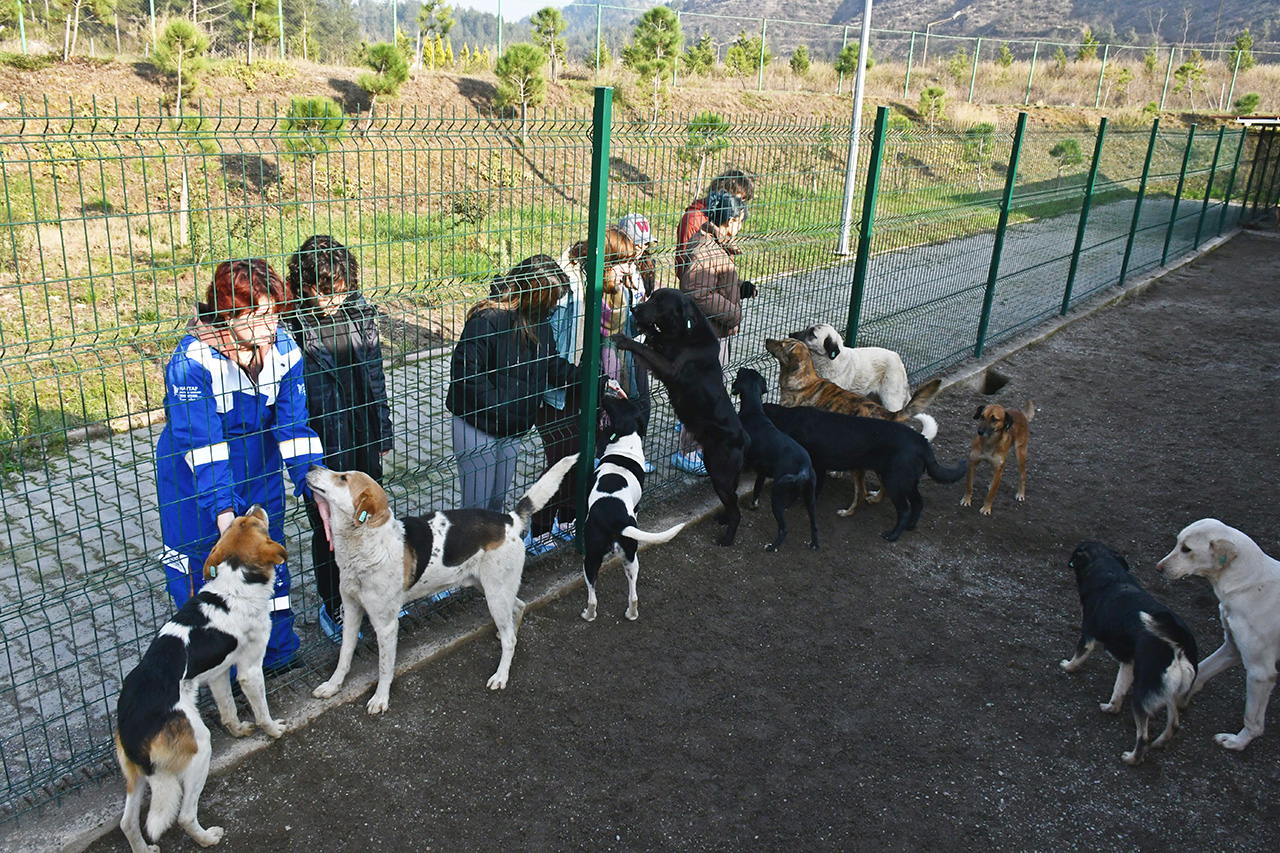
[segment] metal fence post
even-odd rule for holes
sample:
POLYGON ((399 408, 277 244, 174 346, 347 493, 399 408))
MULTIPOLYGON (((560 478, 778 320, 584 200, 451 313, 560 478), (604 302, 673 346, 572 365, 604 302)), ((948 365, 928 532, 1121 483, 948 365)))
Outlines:
POLYGON ((1027 112, 1020 112, 1018 117, 996 231, 986 287, 973 356, 978 359, 982 356, 989 324, 1002 251, 1017 173, 1021 148, 1024 136, 1027 117, 1027 112))
POLYGON ((908 97, 909 85, 914 48, 915 31, 912 31, 909 46, 909 51, 903 93, 904 98, 908 97))
POLYGON ((976 40, 975 50, 971 74, 971 79, 968 96, 968 103, 972 104, 976 79, 976 75, 981 45, 981 37, 976 40))
POLYGON ((1109 44, 1104 45, 1104 54, 1102 60, 1102 66, 1100 71, 1095 99, 1095 109, 1099 108, 1101 100, 1102 89, 1106 70, 1107 60, 1109 53, 1109 44))
POLYGON ((1204 223, 1210 202, 1212 190, 1221 149, 1225 133, 1225 124, 1219 130, 1209 174, 1207 181, 1200 215, 1193 244, 1193 249, 1198 249, 1200 242, 1204 223))
POLYGON ((1224 197, 1224 203, 1218 219, 1217 234, 1221 235, 1230 205, 1239 163, 1243 150, 1246 132, 1241 130, 1240 136, 1226 191, 1224 197))
POLYGON ((25 29, 24 12, 22 5, 21 0, 17 1, 17 13, 20 39, 22 54, 27 56, 28 52, 25 29))
POLYGON ((1191 124, 1189 131, 1172 208, 1172 212, 1166 235, 1160 262, 1162 266, 1166 263, 1176 225, 1181 196, 1184 188, 1185 178, 1196 130, 1196 124, 1191 124))
MULTIPOLYGON (((600 368, 601 322, 604 264, 604 239, 608 224, 608 195, 613 91, 612 87, 595 87, 592 134, 591 184, 589 196, 587 274, 585 285, 585 309, 583 353, 581 358, 579 396, 581 407, 579 418, 580 460, 575 473, 577 480, 577 517, 585 520, 593 468, 589 461, 594 459, 599 400, 598 376, 600 368)), ((575 542, 581 550, 583 525, 578 525, 575 542)))
MULTIPOLYGON (((285 31, 283 11, 283 0, 277 0, 277 17, 279 29, 279 38, 280 60, 286 59, 285 35, 285 31)), ((392 43, 397 44, 395 15, 393 11, 393 24, 392 43)), ((154 22, 154 10, 153 8, 152 17, 154 22)), ((153 24, 153 37, 154 35, 154 23, 153 24)))
POLYGON ((1033 51, 1024 100, 1024 106, 1029 105, 1029 98, 1033 80, 1036 61, 1038 54, 1038 41, 1034 43, 1033 51))
MULTIPOLYGON (((678 84, 678 74, 679 56, 677 52, 672 69, 672 87, 675 88, 678 84)), ((680 24, 681 12, 677 11, 676 16, 677 30, 680 30, 680 24)))
POLYGON ((758 91, 763 91, 763 78, 764 60, 766 49, 767 18, 761 17, 762 24, 761 31, 761 46, 759 55, 758 78, 758 91))
POLYGON ((845 335, 845 340, 850 342, 848 346, 854 346, 857 338, 870 253, 874 214, 876 205, 887 122, 888 108, 880 105, 877 109, 872 145, 864 194, 862 220, 860 224, 859 237, 845 335))
POLYGON ((1230 87, 1225 104, 1231 104, 1237 78, 1242 51, 1237 51, 1230 87))
MULTIPOLYGON (((1254 152, 1251 158, 1249 172, 1242 198, 1240 214, 1237 220, 1237 224, 1243 222, 1247 214, 1249 206, 1249 197, 1252 190, 1254 178, 1257 172, 1257 168, 1262 139, 1263 134, 1260 131, 1258 140, 1255 144, 1254 152)), ((1246 138, 1248 134, 1247 126, 1244 131, 1246 138)))
POLYGON ((1159 128, 1159 116, 1153 122, 1150 138, 1140 182, 1138 194, 1135 203, 1133 216, 1118 281, 1118 286, 1123 286, 1127 273, 1141 213, 1141 208, 1145 193, 1152 159, 1159 128))
MULTIPOLYGON (((842 55, 847 46, 848 26, 846 25, 843 30, 843 34, 841 50, 842 55)), ((837 95, 842 94, 843 70, 838 72, 837 95)))
POLYGON ((1162 93, 1158 108, 1160 112, 1164 110, 1168 87, 1170 76, 1172 70, 1174 58, 1174 49, 1171 45, 1170 50, 1170 55, 1163 86, 1162 93))
POLYGON ((1075 279, 1083 246, 1092 199, 1107 127, 1107 118, 1103 117, 1100 121, 1080 215, 1075 243, 1070 263, 1067 281, 1061 306, 1060 313, 1065 316, 1069 309, 1075 279))
POLYGON ((1273 129, 1271 135, 1270 153, 1276 155, 1275 162, 1276 167, 1273 171, 1273 176, 1271 185, 1267 195, 1267 199, 1264 208, 1273 206, 1275 203, 1275 196, 1277 184, 1280 184, 1280 150, 1277 150, 1277 142, 1280 141, 1280 133, 1273 129))
POLYGON ((1271 200, 1275 186, 1280 175, 1280 156, 1277 156, 1277 143, 1279 135, 1275 129, 1270 129, 1265 138, 1268 140, 1267 154, 1264 163, 1264 171, 1259 180, 1259 190, 1254 203, 1254 211, 1255 213, 1260 202, 1264 211, 1271 206, 1271 200), (1264 180, 1269 170, 1271 175, 1271 181, 1263 191, 1264 180), (1276 165, 1276 169, 1268 169, 1272 165, 1276 165))
POLYGON ((595 69, 598 75, 600 70, 601 60, 601 16, 602 6, 597 4, 596 38, 595 43, 595 69))

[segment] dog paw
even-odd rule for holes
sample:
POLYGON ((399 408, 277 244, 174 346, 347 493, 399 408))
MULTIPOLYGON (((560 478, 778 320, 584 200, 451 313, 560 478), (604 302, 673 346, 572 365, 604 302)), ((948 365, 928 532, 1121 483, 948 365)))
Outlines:
POLYGON ((888 530, 882 532, 880 535, 887 541, 893 542, 899 538, 900 534, 895 530, 888 530))
POLYGON ((1060 663, 1060 668, 1069 673, 1075 672, 1080 666, 1073 664, 1072 660, 1062 660, 1060 663))
POLYGON ((1142 759, 1138 754, 1136 750, 1124 752, 1121 756, 1123 761, 1130 766, 1135 766, 1141 763, 1142 759))
POLYGON ((721 547, 728 547, 733 545, 735 536, 726 534, 717 540, 717 545, 721 547))
POLYGON ((1026 497, 1024 492, 1017 492, 1014 498, 1018 501, 1025 501, 1026 497))
POLYGON ((630 602, 625 615, 628 620, 634 621, 638 619, 638 602, 630 602))
POLYGON ((988 516, 992 514, 992 507, 985 505, 979 509, 980 515, 988 516))
POLYGON ((960 499, 959 505, 963 507, 967 507, 971 506, 971 496, 965 496, 960 499))
POLYGON ((809 544, 810 549, 817 550, 819 549, 819 541, 815 538, 810 541, 809 544))
POLYGON ((496 673, 488 679, 487 685, 490 690, 500 690, 505 688, 507 684, 507 675, 496 673))
MULTIPOLYGON (((225 832, 224 828, 219 826, 211 826, 206 828, 202 835, 192 835, 193 839, 202 847, 207 847, 216 845, 223 839, 225 832)), ((158 851, 158 847, 154 848, 158 851)))
POLYGON ((336 695, 341 685, 332 681, 327 681, 316 687, 312 694, 314 698, 323 699, 329 698, 336 695))
POLYGON ((1103 703, 1099 706, 1101 711, 1108 714, 1118 714, 1121 710, 1121 703, 1112 703, 1103 703))
POLYGON ((854 515, 856 507, 852 507, 845 509, 837 510, 836 514, 840 517, 849 517, 854 515))
POLYGON ((1229 733, 1219 733, 1214 736, 1214 742, 1221 747, 1235 751, 1241 751, 1250 743, 1251 738, 1242 737, 1238 735, 1229 733))
POLYGON ((273 739, 278 739, 285 733, 284 720, 275 719, 271 719, 261 726, 264 732, 273 739))
POLYGON ((595 620, 597 618, 596 607, 595 605, 588 605, 581 613, 581 618, 586 621, 590 622, 595 620))
POLYGON ((876 490, 878 491, 867 493, 865 496, 865 502, 870 505, 874 505, 879 503, 883 500, 884 496, 883 490, 876 490))
POLYGON ((373 715, 384 713, 389 708, 389 696, 380 694, 376 692, 366 705, 366 710, 368 714, 373 715))
POLYGON ((245 737, 252 733, 254 728, 253 724, 236 720, 224 720, 223 725, 232 736, 239 737, 245 737))

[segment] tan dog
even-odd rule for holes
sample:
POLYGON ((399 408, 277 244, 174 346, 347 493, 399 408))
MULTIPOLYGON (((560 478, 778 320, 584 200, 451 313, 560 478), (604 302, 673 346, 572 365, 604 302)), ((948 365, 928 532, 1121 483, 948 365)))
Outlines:
POLYGON ((973 417, 980 421, 969 455, 965 492, 959 504, 966 507, 971 505, 975 472, 979 463, 985 461, 992 465, 994 471, 986 499, 979 513, 990 516, 1010 450, 1016 451, 1020 477, 1019 487, 1015 497, 1019 501, 1025 500, 1026 486, 1026 464, 1029 439, 1029 423, 1035 415, 1035 404, 1029 400, 1025 404, 1025 412, 995 404, 979 407, 973 417))
POLYGON ((936 436, 937 425, 933 418, 921 413, 941 388, 941 380, 933 379, 919 387, 900 411, 893 412, 872 400, 849 391, 817 374, 809 348, 802 342, 791 338, 781 339, 766 339, 765 344, 767 351, 780 363, 779 384, 781 392, 781 404, 787 407, 808 406, 838 413, 901 422, 905 422, 914 417, 922 422, 922 433, 927 440, 936 436))

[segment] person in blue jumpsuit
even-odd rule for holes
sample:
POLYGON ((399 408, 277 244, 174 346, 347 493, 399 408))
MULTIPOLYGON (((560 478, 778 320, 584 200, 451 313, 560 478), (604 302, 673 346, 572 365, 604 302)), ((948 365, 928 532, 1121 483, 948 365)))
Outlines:
MULTIPOLYGON (((220 263, 198 310, 166 367, 166 424, 156 448, 157 483, 167 588, 179 608, 203 585, 203 565, 214 544, 233 519, 257 503, 267 509, 271 538, 282 542, 286 492, 281 470, 287 468, 296 495, 310 496, 304 477, 311 465, 322 465, 323 447, 315 432, 309 427, 301 352, 277 318, 286 297, 283 281, 264 259, 245 259, 220 263)), ((272 632, 264 659, 264 669, 276 672, 292 665, 299 643, 289 596, 290 578, 286 565, 277 566, 272 607, 272 632)))

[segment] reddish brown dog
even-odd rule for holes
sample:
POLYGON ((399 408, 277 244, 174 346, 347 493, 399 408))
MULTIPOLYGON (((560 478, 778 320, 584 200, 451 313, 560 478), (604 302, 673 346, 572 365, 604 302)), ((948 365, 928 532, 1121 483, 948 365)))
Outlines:
POLYGON ((969 456, 965 492, 960 502, 962 506, 970 506, 972 498, 974 474, 979 463, 985 461, 992 465, 994 471, 986 499, 979 512, 984 515, 991 514, 994 499, 1000 484, 1010 449, 1016 450, 1020 479, 1019 487, 1015 497, 1019 501, 1025 500, 1026 486, 1026 465, 1029 437, 1029 423, 1035 415, 1035 404, 1029 400, 1025 403, 1025 412, 995 404, 979 407, 973 416, 979 423, 969 456))

